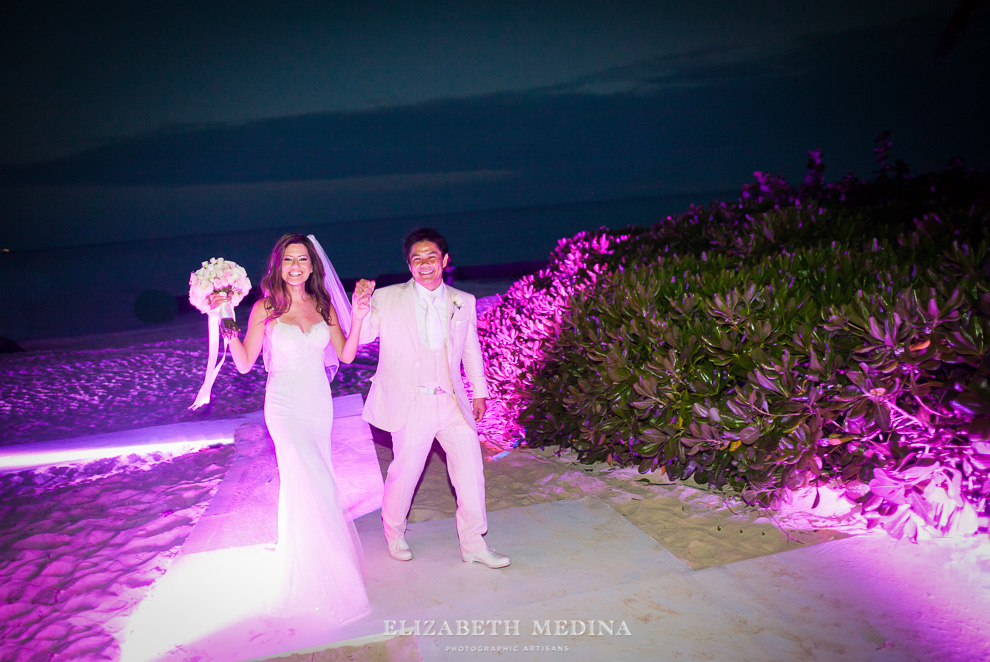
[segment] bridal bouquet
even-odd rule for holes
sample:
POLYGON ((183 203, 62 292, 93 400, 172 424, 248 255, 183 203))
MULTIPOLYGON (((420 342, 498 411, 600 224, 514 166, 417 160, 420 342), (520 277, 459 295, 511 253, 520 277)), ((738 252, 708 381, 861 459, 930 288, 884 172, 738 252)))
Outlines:
POLYGON ((251 287, 246 271, 236 263, 220 258, 212 258, 207 262, 203 262, 200 269, 190 274, 189 300, 192 305, 205 314, 209 315, 208 329, 209 333, 209 356, 205 380, 191 408, 196 409, 209 402, 211 389, 217 375, 225 359, 229 336, 238 333, 233 308, 241 302, 251 287), (216 309, 211 307, 210 297, 219 293, 224 293, 227 299, 216 309), (219 347, 219 337, 222 333, 224 340, 224 350, 218 365, 216 359, 216 354, 219 347))
POLYGON ((233 316, 233 310, 250 290, 251 284, 244 268, 233 262, 220 258, 212 258, 207 262, 203 262, 200 269, 190 274, 189 300, 192 305, 205 314, 211 313, 210 296, 222 292, 227 295, 227 301, 220 306, 221 323, 225 331, 236 329, 233 316))

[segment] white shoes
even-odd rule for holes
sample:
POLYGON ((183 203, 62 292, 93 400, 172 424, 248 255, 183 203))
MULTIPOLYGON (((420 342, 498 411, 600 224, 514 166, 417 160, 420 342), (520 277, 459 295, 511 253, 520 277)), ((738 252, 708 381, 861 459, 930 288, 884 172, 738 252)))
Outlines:
POLYGON ((462 561, 466 563, 476 562, 481 563, 489 568, 494 569, 503 568, 508 566, 512 563, 510 557, 499 553, 489 548, 480 552, 469 554, 462 552, 462 561))
MULTIPOLYGON (((511 564, 511 559, 507 556, 499 553, 489 548, 485 548, 483 551, 474 553, 466 553, 462 552, 462 562, 469 563, 475 562, 480 563, 491 569, 495 569, 507 567, 511 564)), ((403 537, 388 542, 388 551, 390 556, 397 561, 409 561, 413 559, 413 554, 408 544, 403 537)))
POLYGON ((407 561, 412 560, 413 554, 407 542, 403 538, 399 538, 388 542, 388 550, 391 557, 398 561, 407 561))

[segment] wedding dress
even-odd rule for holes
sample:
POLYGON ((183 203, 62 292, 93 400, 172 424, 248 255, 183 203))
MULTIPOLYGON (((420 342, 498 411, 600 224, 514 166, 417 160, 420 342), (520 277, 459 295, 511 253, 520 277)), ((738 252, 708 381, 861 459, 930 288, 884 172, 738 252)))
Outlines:
POLYGON ((266 325, 266 361, 269 369, 264 408, 266 422, 275 446, 280 480, 276 552, 277 582, 272 616, 315 614, 339 624, 366 613, 369 608, 363 576, 363 558, 358 537, 352 523, 345 519, 332 468, 331 451, 332 400, 330 386, 324 367, 324 354, 330 342, 330 332, 326 322, 316 323, 307 334, 299 326, 279 322, 277 318, 266 325))
POLYGON ((321 321, 305 333, 297 326, 273 320, 266 325, 263 349, 268 376, 265 398, 265 419, 275 446, 280 482, 278 506, 277 541, 274 552, 266 545, 233 546, 180 555, 136 610, 119 636, 122 662, 162 662, 179 659, 214 660, 218 662, 275 657, 287 651, 326 645, 335 629, 365 615, 370 610, 363 577, 363 557, 355 528, 344 514, 331 463, 332 397, 324 362, 337 363, 326 322, 321 321))

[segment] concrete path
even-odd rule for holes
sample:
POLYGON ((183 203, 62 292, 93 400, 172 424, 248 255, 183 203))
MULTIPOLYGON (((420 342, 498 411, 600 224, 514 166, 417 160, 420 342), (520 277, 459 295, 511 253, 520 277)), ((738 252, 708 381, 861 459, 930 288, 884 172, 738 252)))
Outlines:
MULTIPOLYGON (((329 633, 298 622, 282 630, 237 622, 237 600, 252 598, 237 569, 246 558, 274 543, 278 479, 273 453, 260 413, 192 427, 175 426, 89 437, 74 444, 76 453, 97 453, 150 444, 172 443, 193 446, 232 440, 239 427, 236 460, 178 557, 152 593, 175 598, 165 612, 147 617, 146 636, 157 635, 183 618, 201 629, 189 650, 201 651, 198 660, 240 662, 285 656, 293 662, 352 659, 447 661, 502 660, 550 661, 659 660, 776 661, 990 661, 990 544, 976 540, 928 542, 914 546, 875 532, 695 572, 602 501, 592 497, 540 504, 489 513, 491 546, 512 556, 511 567, 498 571, 460 562, 453 519, 413 523, 407 537, 416 558, 399 563, 388 557, 380 526, 381 473, 369 427, 360 420, 361 396, 335 398, 334 463, 364 548, 371 614, 329 633), (211 630, 207 617, 220 615, 228 620, 211 630)), ((26 467, 39 460, 26 456, 10 460, 26 467)), ((38 444, 32 451, 71 451, 38 444)), ((195 659, 184 654, 158 657, 162 660, 195 659)))

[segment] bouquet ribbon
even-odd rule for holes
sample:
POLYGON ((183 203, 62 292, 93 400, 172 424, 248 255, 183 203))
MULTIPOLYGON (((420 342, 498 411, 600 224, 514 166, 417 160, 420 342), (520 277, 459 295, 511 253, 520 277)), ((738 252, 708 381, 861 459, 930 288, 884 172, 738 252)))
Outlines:
POLYGON ((233 310, 228 302, 224 302, 218 309, 211 310, 208 315, 208 336, 209 340, 208 359, 204 381, 190 409, 194 410, 210 402, 211 390, 217 376, 225 360, 229 343, 228 339, 224 337, 224 345, 218 364, 217 355, 219 347, 221 318, 234 318, 233 310))

